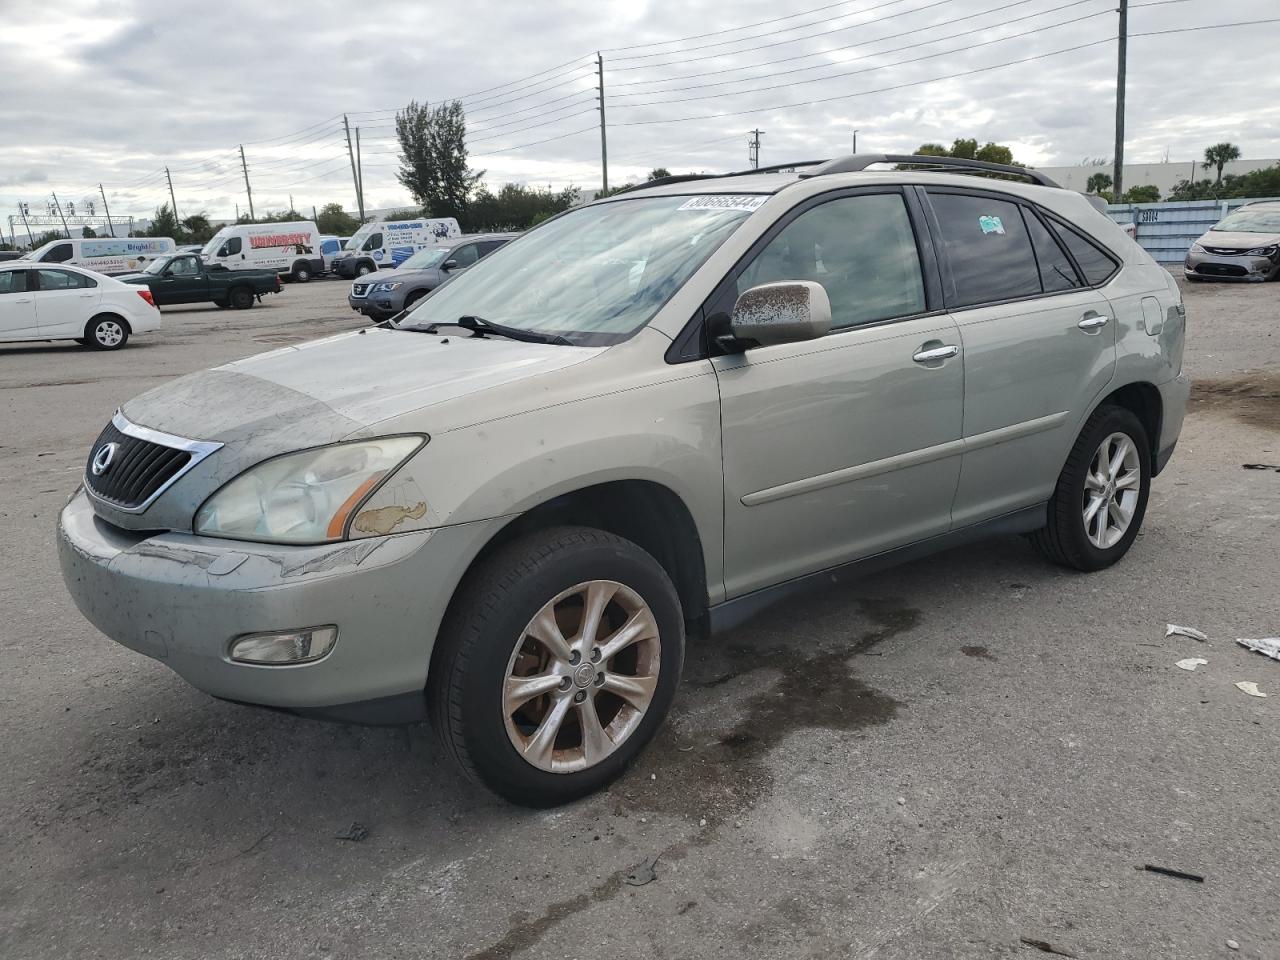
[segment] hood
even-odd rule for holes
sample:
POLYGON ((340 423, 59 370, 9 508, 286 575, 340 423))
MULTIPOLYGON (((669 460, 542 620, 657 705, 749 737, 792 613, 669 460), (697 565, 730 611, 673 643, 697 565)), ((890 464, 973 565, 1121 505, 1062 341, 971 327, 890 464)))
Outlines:
MULTIPOLYGON (((369 329, 277 350, 190 375, 149 391, 125 405, 122 412, 133 422, 183 437, 260 447, 274 453, 332 441, 387 420, 530 377, 559 370, 597 355, 605 349, 537 344, 453 334, 442 336, 382 328, 369 329)), ((505 410, 483 410, 475 419, 502 416, 505 410)), ((429 433, 434 428, 429 415, 416 428, 429 433)))
POLYGON ((1243 250, 1280 244, 1280 234, 1270 233, 1255 233, 1220 231, 1210 230, 1200 237, 1197 243, 1203 246, 1226 248, 1243 250))
POLYGON ((379 270, 375 277, 360 278, 356 282, 380 283, 394 281, 407 281, 416 280, 438 272, 437 268, 431 267, 427 268, 415 269, 398 268, 390 270, 379 270))

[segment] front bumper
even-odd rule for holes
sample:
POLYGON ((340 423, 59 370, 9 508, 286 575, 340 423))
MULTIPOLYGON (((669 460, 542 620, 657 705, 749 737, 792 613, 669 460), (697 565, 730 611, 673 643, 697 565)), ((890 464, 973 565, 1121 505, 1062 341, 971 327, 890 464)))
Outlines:
POLYGON ((1255 282, 1264 281, 1276 276, 1280 269, 1280 257, 1274 258, 1254 256, 1215 254, 1194 249, 1188 252, 1184 262, 1184 274, 1187 278, 1255 282))
POLYGON ((58 552, 64 580, 79 610, 99 630, 122 645, 163 662, 197 688, 218 698, 315 714, 359 718, 358 704, 421 702, 436 633, 449 599, 474 556, 504 521, 498 520, 321 546, 292 547, 246 543, 173 532, 140 538, 97 519, 85 493, 79 490, 63 510, 58 521, 58 552), (269 667, 232 662, 227 655, 232 638, 245 634, 321 625, 337 624, 338 641, 328 656, 312 663, 269 667))

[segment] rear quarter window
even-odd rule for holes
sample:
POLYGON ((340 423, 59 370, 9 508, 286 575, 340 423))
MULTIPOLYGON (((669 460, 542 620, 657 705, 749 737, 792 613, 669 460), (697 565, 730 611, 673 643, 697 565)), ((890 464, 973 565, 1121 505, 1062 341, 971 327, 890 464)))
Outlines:
POLYGON ((1118 263, 1091 240, 1086 238, 1082 233, 1060 221, 1056 221, 1057 233, 1076 262, 1088 285, 1095 286, 1104 283, 1114 275, 1118 269, 1118 263))

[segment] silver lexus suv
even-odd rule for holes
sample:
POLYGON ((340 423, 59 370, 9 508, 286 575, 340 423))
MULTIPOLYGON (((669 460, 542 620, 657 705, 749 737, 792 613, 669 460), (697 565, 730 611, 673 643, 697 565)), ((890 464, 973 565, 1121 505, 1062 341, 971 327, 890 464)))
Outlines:
POLYGON ((808 586, 985 535, 1025 533, 1050 561, 1088 572, 1120 561, 1140 531, 1151 482, 1173 454, 1190 388, 1181 371, 1185 315, 1173 278, 1086 200, 1033 171, 939 158, 860 156, 749 174, 669 178, 560 214, 448 280, 399 322, 260 355, 176 380, 124 404, 89 451, 83 483, 60 514, 58 540, 64 581, 84 615, 109 637, 166 665, 217 698, 357 721, 414 721, 430 714, 450 751, 473 776, 517 804, 554 805, 598 789, 624 770, 660 726, 677 689, 686 635, 724 628, 808 586))

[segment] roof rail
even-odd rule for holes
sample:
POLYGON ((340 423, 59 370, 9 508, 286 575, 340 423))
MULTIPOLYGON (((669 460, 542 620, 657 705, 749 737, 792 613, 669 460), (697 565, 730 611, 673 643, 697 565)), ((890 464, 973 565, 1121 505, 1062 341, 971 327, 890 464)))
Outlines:
POLYGON ((848 156, 830 160, 814 170, 799 175, 804 178, 840 173, 865 171, 870 166, 883 163, 919 166, 947 172, 953 171, 962 172, 966 170, 994 173, 1020 177, 1042 186, 1060 189, 1060 185, 1042 173, 1025 167, 952 157, 940 157, 921 155, 866 154, 848 156))
POLYGON ((673 175, 627 186, 616 191, 613 195, 653 187, 699 180, 728 178, 770 173, 823 164, 829 162, 825 160, 810 160, 783 163, 761 168, 750 169, 720 174, 695 174, 673 175))

